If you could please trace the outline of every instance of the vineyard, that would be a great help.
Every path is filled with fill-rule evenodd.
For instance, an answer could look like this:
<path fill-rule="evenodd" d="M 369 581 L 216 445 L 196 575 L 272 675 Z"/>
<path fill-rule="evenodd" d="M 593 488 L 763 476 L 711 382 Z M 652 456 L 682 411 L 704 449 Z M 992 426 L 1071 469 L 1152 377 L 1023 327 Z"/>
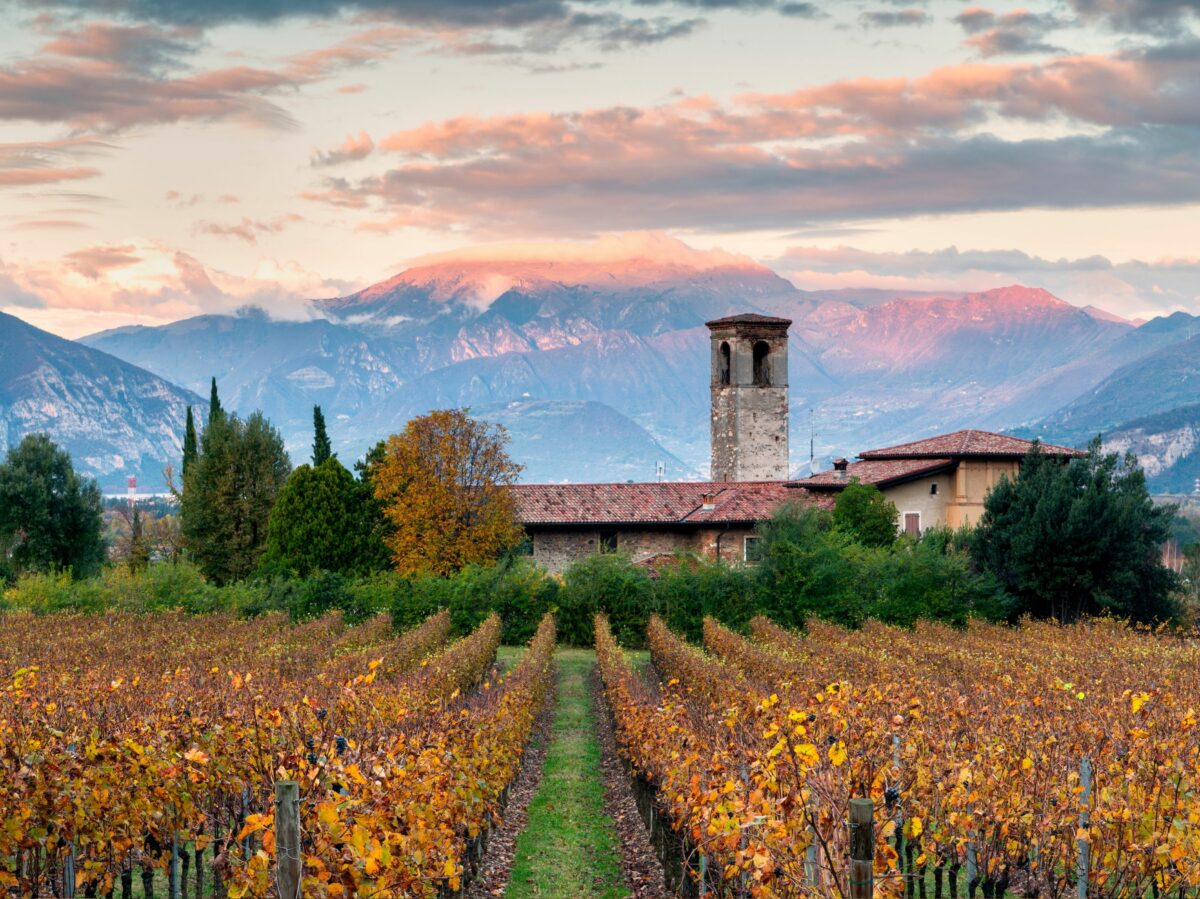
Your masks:
<path fill-rule="evenodd" d="M 657 681 L 632 667 L 598 617 L 595 648 L 623 753 L 657 797 L 657 807 L 683 845 L 683 862 L 702 895 L 758 897 L 863 895 L 864 884 L 852 882 L 848 819 L 852 798 L 872 799 L 874 832 L 866 895 L 1155 897 L 1194 895 L 1200 884 L 1200 645 L 1103 621 L 1068 628 L 1030 623 L 1019 629 L 974 624 L 964 632 L 931 624 L 909 631 L 872 624 L 855 633 L 813 622 L 803 637 L 756 618 L 749 640 L 709 620 L 702 648 L 687 644 L 655 619 L 648 634 Z"/>
<path fill-rule="evenodd" d="M 687 642 L 654 617 L 648 626 L 649 665 L 621 649 L 602 615 L 594 622 L 598 696 L 664 871 L 667 890 L 732 899 L 751 897 L 1185 897 L 1200 894 L 1200 644 L 1102 619 L 1068 627 L 1027 622 L 1019 629 L 976 623 L 963 630 L 927 623 L 909 631 L 873 623 L 853 632 L 813 620 L 803 635 L 756 617 L 747 637 L 707 619 L 701 646 Z M 187 899 L 265 897 L 447 897 L 461 894 L 479 871 L 553 687 L 555 624 L 548 616 L 509 671 L 496 664 L 502 622 L 494 615 L 457 641 L 444 611 L 399 635 L 384 617 L 350 627 L 337 615 L 293 625 L 283 616 L 110 615 L 105 617 L 7 615 L 0 643 L 0 895 Z"/>
<path fill-rule="evenodd" d="M 549 689 L 555 625 L 547 617 L 518 664 L 503 677 L 494 666 L 501 625 L 495 615 L 461 641 L 449 642 L 450 616 L 442 612 L 398 638 L 384 618 L 349 629 L 335 616 L 296 626 L 275 615 L 247 621 L 219 615 L 196 618 L 174 615 L 104 618 L 7 616 L 0 642 L 0 670 L 13 673 L 0 692 L 0 889 L 16 896 L 131 896 L 136 872 L 143 897 L 153 896 L 156 872 L 167 896 L 276 896 L 275 858 L 303 849 L 302 896 L 435 896 L 459 890 L 520 764 L 522 751 Z M 276 841 L 273 784 L 297 781 L 303 847 L 282 847 Z"/>

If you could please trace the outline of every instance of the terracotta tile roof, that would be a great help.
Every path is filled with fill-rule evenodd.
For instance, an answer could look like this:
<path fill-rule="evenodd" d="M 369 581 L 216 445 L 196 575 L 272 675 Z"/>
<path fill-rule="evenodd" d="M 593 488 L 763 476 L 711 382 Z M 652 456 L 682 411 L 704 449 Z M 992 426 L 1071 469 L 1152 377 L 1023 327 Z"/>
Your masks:
<path fill-rule="evenodd" d="M 783 481 L 764 482 L 678 482 L 567 484 L 521 484 L 513 487 L 518 506 L 518 518 L 524 524 L 687 524 L 755 522 L 768 519 L 777 507 L 788 501 L 809 501 L 824 505 L 827 501 Z M 706 510 L 702 502 L 706 493 L 714 494 L 713 508 Z"/>
<path fill-rule="evenodd" d="M 839 490 L 855 479 L 863 483 L 882 487 L 917 477 L 930 475 L 955 466 L 955 461 L 949 458 L 917 458 L 913 459 L 895 459 L 867 460 L 851 463 L 845 472 L 825 471 L 798 482 L 808 489 L 817 490 Z"/>
<path fill-rule="evenodd" d="M 987 457 L 1020 458 L 1027 454 L 1032 446 L 1032 441 L 980 430 L 964 430 L 896 446 L 866 451 L 860 454 L 861 459 L 888 459 L 950 457 Z M 1085 455 L 1082 451 L 1050 444 L 1041 444 L 1043 451 L 1053 455 L 1068 456 Z"/>
<path fill-rule="evenodd" d="M 739 324 L 752 324 L 783 327 L 789 327 L 793 322 L 789 319 L 770 316 L 754 313 L 742 313 L 713 320 L 706 323 L 707 327 L 711 328 Z"/>

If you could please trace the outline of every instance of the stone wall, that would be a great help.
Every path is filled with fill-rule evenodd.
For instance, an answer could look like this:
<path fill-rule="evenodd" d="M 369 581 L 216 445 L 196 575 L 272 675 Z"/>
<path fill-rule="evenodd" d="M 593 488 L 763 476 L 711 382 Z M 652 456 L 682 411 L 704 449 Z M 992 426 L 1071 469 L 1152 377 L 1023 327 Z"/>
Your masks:
<path fill-rule="evenodd" d="M 561 573 L 574 561 L 600 551 L 601 529 L 567 529 L 561 530 L 531 529 L 534 561 L 553 573 Z M 661 553 L 697 552 L 697 540 L 695 531 L 673 530 L 648 530 L 618 529 L 616 551 L 628 556 L 636 562 Z"/>
<path fill-rule="evenodd" d="M 783 480 L 789 476 L 787 343 L 786 330 L 757 328 L 752 325 L 734 325 L 713 330 L 711 344 L 711 476 L 714 481 L 742 481 Z M 764 342 L 769 349 L 766 361 L 767 385 L 754 382 L 754 345 Z M 729 345 L 730 359 L 728 382 L 722 376 L 722 345 Z"/>

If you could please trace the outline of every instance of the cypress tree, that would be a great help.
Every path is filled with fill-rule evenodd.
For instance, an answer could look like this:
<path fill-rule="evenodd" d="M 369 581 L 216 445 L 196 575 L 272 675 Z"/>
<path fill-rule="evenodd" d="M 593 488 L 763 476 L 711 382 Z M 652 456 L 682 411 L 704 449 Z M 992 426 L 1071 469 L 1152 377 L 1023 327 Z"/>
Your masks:
<path fill-rule="evenodd" d="M 186 424 L 183 445 L 183 452 L 182 473 L 185 479 L 189 469 L 194 462 L 198 452 L 197 436 L 196 434 L 192 406 L 188 404 L 186 414 Z"/>
<path fill-rule="evenodd" d="M 211 380 L 210 397 L 209 422 L 210 426 L 216 418 L 224 413 L 221 406 L 215 376 Z"/>
<path fill-rule="evenodd" d="M 314 405 L 313 410 L 314 433 L 313 454 L 313 468 L 317 467 L 333 456 L 330 441 L 327 434 L 324 417 L 320 405 Z"/>
<path fill-rule="evenodd" d="M 242 421 L 238 416 L 221 412 L 204 430 L 200 439 L 201 449 L 190 472 L 181 505 L 181 527 L 185 545 L 205 576 L 218 584 L 225 584 L 249 576 L 257 566 L 266 542 L 268 520 L 278 492 L 291 471 L 281 436 L 259 412 Z"/>

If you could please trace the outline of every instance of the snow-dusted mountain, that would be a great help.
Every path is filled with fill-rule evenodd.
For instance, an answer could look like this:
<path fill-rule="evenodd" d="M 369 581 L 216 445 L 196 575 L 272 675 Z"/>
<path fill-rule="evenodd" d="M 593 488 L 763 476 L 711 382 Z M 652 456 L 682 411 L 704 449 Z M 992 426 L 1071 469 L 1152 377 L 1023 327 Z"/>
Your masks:
<path fill-rule="evenodd" d="M 258 311 L 203 316 L 155 328 L 126 328 L 91 336 L 82 341 L 199 392 L 215 374 L 227 403 L 242 411 L 261 408 L 281 427 L 296 458 L 307 452 L 312 404 L 323 405 L 342 458 L 352 458 L 417 414 L 437 407 L 466 406 L 511 426 L 517 460 L 527 462 L 526 478 L 592 480 L 651 477 L 660 455 L 680 471 L 702 474 L 708 462 L 708 346 L 704 320 L 752 310 L 791 318 L 790 367 L 793 463 L 804 464 L 813 431 L 818 457 L 839 454 L 968 426 L 1004 429 L 1038 422 L 1080 397 L 1124 365 L 1176 341 L 1177 334 L 1157 320 L 1140 327 L 1098 310 L 1073 306 L 1040 289 L 1016 285 L 968 293 L 924 294 L 878 290 L 803 291 L 746 256 L 697 250 L 660 235 L 637 235 L 576 247 L 515 246 L 474 250 L 426 260 L 358 293 L 309 303 L 307 321 L 277 321 Z M 591 427 L 595 440 L 578 440 Z"/>

